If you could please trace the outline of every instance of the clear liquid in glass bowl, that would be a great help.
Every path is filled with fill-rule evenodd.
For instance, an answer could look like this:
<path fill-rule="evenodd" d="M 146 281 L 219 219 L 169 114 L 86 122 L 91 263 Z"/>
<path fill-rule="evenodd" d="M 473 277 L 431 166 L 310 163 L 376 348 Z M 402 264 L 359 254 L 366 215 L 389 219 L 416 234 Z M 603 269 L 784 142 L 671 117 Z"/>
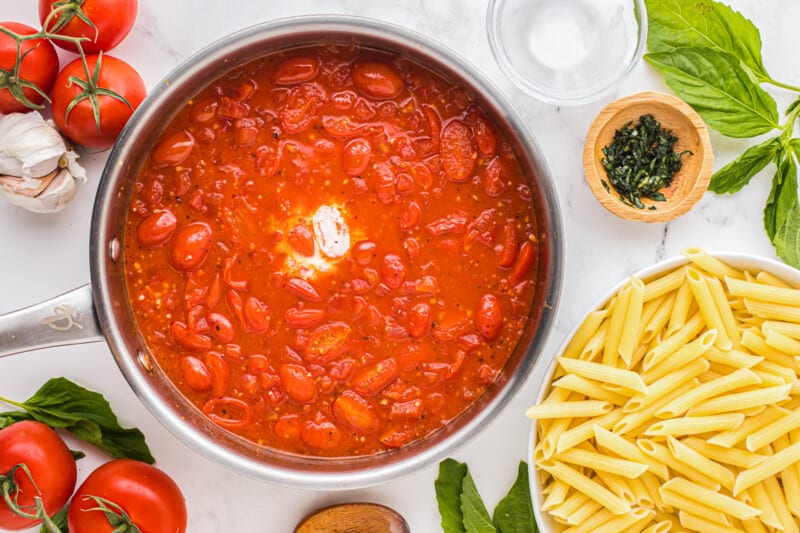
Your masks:
<path fill-rule="evenodd" d="M 487 17 L 487 29 L 492 50 L 504 73 L 525 91 L 548 102 L 562 104 L 580 104 L 598 98 L 613 88 L 632 68 L 641 56 L 646 38 L 646 19 L 643 2 L 638 0 L 491 0 Z"/>

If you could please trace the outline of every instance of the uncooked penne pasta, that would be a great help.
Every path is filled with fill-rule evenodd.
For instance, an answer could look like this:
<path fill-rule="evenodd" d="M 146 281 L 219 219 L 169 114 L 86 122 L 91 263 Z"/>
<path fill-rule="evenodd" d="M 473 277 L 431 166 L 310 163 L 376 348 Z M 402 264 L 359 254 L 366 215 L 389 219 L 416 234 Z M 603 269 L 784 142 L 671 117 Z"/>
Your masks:
<path fill-rule="evenodd" d="M 577 358 L 581 352 L 586 346 L 592 337 L 596 335 L 601 324 L 607 315 L 607 310 L 597 310 L 589 313 L 567 346 L 563 354 L 564 357 Z"/>
<path fill-rule="evenodd" d="M 717 258 L 709 254 L 705 251 L 697 248 L 687 248 L 683 253 L 691 262 L 702 270 L 719 278 L 729 277 L 737 279 L 744 279 L 744 273 L 726 264 Z"/>
<path fill-rule="evenodd" d="M 646 393 L 647 389 L 640 375 L 636 372 L 607 366 L 601 363 L 595 363 L 559 357 L 557 362 L 568 372 L 573 373 L 585 378 L 618 385 L 639 392 Z"/>
<path fill-rule="evenodd" d="M 560 479 L 578 491 L 583 493 L 591 499 L 601 504 L 606 509 L 613 514 L 618 515 L 630 512 L 630 505 L 603 486 L 582 474 L 578 471 L 559 461 L 541 463 L 540 467 L 548 472 L 556 479 Z"/>
<path fill-rule="evenodd" d="M 737 475 L 733 492 L 734 496 L 746 489 L 768 477 L 773 476 L 790 465 L 797 463 L 800 459 L 800 442 L 793 444 L 769 457 L 752 468 L 742 471 Z"/>
<path fill-rule="evenodd" d="M 618 345 L 618 354 L 628 368 L 629 367 L 639 340 L 639 333 L 644 297 L 644 285 L 642 281 L 637 278 L 631 278 L 629 282 L 629 293 L 626 311 Z"/>
<path fill-rule="evenodd" d="M 705 278 L 699 271 L 693 268 L 687 268 L 686 275 L 692 292 L 700 310 L 701 315 L 708 328 L 717 330 L 716 346 L 723 350 L 730 350 L 733 346 L 731 341 L 724 326 L 724 322 L 711 293 L 711 291 Z"/>
<path fill-rule="evenodd" d="M 793 287 L 769 273 L 740 271 L 701 251 L 688 250 L 691 262 L 644 283 L 632 278 L 603 307 L 589 314 L 559 357 L 546 398 L 530 410 L 530 415 L 548 417 L 537 420 L 533 456 L 546 508 L 558 531 L 631 533 L 677 531 L 769 533 L 798 531 L 800 524 L 800 287 Z"/>

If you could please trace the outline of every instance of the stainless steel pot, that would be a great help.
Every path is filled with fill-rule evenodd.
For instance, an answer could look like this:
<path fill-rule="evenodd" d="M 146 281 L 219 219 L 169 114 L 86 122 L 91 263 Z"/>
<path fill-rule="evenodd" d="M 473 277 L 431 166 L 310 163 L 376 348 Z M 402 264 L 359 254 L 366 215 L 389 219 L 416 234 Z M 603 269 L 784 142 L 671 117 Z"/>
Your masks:
<path fill-rule="evenodd" d="M 90 250 L 91 284 L 40 304 L 0 317 L 0 356 L 43 347 L 106 340 L 123 375 L 150 412 L 181 440 L 205 456 L 249 475 L 297 487 L 320 489 L 354 488 L 383 482 L 440 460 L 480 431 L 498 414 L 529 374 L 552 328 L 561 287 L 563 260 L 561 216 L 552 178 L 539 148 L 522 121 L 501 93 L 472 66 L 449 50 L 422 36 L 395 26 L 361 18 L 336 16 L 287 18 L 242 30 L 197 53 L 165 78 L 148 96 L 119 138 L 104 169 L 93 212 Z M 518 347 L 498 379 L 477 402 L 444 429 L 401 449 L 372 456 L 336 458 L 314 458 L 260 447 L 214 425 L 173 387 L 151 356 L 136 327 L 128 301 L 123 271 L 124 225 L 132 189 L 141 165 L 158 135 L 188 99 L 225 73 L 267 53 L 300 46 L 340 41 L 395 53 L 423 64 L 467 88 L 509 138 L 528 177 L 541 224 L 540 279 L 529 320 Z"/>

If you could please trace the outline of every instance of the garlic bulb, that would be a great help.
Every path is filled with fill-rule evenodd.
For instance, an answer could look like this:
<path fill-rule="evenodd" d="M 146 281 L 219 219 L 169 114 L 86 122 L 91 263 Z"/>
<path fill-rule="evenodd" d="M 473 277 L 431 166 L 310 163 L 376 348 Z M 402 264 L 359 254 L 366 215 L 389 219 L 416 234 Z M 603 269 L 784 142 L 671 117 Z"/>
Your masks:
<path fill-rule="evenodd" d="M 66 143 L 56 129 L 37 112 L 33 111 L 28 113 L 14 113 L 0 116 L 0 195 L 13 204 L 35 212 L 46 213 L 55 212 L 65 207 L 75 195 L 77 180 L 86 181 L 85 170 L 77 163 L 78 155 L 67 147 Z"/>

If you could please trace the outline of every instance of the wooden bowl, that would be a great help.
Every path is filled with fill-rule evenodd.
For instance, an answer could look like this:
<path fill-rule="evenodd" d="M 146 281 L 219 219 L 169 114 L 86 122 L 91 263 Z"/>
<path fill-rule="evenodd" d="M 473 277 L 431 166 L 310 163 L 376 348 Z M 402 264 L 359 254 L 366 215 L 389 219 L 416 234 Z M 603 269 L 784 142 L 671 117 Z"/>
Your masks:
<path fill-rule="evenodd" d="M 624 219 L 645 222 L 668 222 L 687 212 L 700 198 L 708 187 L 713 169 L 713 154 L 706 125 L 695 111 L 686 103 L 672 95 L 655 92 L 644 92 L 609 103 L 597 116 L 589 129 L 584 147 L 583 162 L 586 179 L 593 193 L 603 206 L 616 215 Z M 674 148 L 676 154 L 688 149 L 694 154 L 682 156 L 682 167 L 675 175 L 669 187 L 661 190 L 667 199 L 662 202 L 642 198 L 643 209 L 630 206 L 621 201 L 618 194 L 611 185 L 601 161 L 603 157 L 602 149 L 612 143 L 615 132 L 630 122 L 638 123 L 640 115 L 652 114 L 664 129 L 670 130 L 677 139 Z M 604 180 L 609 186 L 609 191 L 602 185 Z"/>

